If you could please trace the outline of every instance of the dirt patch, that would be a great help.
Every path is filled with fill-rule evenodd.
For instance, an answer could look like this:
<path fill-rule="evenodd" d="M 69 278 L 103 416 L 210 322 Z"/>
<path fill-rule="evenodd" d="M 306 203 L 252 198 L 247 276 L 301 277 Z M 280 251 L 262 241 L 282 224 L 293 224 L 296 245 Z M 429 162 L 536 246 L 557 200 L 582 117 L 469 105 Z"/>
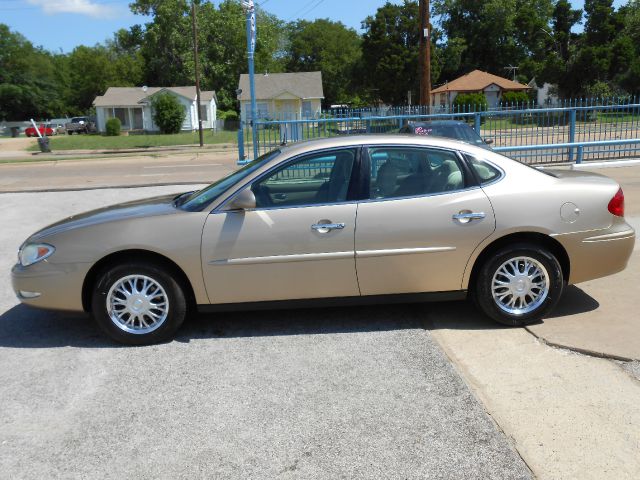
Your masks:
<path fill-rule="evenodd" d="M 16 138 L 0 138 L 0 152 L 22 152 L 32 145 L 36 143 L 36 138 L 20 137 Z"/>

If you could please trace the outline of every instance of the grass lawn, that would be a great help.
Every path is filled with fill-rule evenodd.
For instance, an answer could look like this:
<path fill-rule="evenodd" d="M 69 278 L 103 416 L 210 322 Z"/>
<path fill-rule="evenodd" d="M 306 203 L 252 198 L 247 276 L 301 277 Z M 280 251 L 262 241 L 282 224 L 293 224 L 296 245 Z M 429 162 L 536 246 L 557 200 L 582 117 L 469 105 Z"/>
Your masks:
<path fill-rule="evenodd" d="M 166 134 L 136 135 L 112 137 L 99 135 L 62 135 L 50 137 L 50 145 L 53 150 L 109 150 L 184 145 L 199 145 L 199 136 L 197 131 L 174 134 Z M 204 144 L 210 144 L 237 143 L 237 131 L 226 131 L 212 132 L 207 129 L 204 133 Z M 29 147 L 28 151 L 39 151 L 38 144 Z"/>

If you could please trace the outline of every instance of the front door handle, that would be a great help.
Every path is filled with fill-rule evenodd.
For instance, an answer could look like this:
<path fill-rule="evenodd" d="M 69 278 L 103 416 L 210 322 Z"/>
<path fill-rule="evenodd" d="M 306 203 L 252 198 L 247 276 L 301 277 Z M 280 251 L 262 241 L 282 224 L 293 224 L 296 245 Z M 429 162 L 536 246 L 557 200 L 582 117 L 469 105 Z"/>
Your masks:
<path fill-rule="evenodd" d="M 454 215 L 451 217 L 461 223 L 467 223 L 473 220 L 480 219 L 484 219 L 487 215 L 483 212 L 473 212 L 463 211 Z"/>
<path fill-rule="evenodd" d="M 341 230 L 345 228 L 345 224 L 343 223 L 319 223 L 311 225 L 311 228 L 316 231 L 320 233 L 327 233 L 334 229 Z"/>

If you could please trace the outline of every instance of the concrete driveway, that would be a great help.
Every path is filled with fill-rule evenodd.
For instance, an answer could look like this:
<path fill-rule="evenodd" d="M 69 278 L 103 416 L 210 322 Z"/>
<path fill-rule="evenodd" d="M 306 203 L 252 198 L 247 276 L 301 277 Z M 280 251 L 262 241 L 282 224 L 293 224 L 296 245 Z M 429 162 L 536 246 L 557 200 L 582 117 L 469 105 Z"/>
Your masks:
<path fill-rule="evenodd" d="M 0 371 L 0 478 L 50 478 L 380 478 L 531 479 L 528 468 L 446 358 L 430 334 L 420 307 L 403 306 L 241 313 L 199 317 L 183 326 L 175 342 L 151 347 L 124 348 L 107 341 L 85 316 L 37 311 L 16 304 L 7 274 L 22 240 L 34 230 L 62 216 L 122 200 L 185 190 L 182 187 L 0 195 L 0 272 Z"/>

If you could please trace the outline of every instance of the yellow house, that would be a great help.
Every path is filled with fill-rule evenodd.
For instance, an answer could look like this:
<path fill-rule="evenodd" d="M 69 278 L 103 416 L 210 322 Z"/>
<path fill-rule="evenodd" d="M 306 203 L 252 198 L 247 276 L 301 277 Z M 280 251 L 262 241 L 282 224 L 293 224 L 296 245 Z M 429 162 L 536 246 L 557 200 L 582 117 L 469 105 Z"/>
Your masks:
<path fill-rule="evenodd" d="M 280 73 L 268 73 L 255 75 L 255 84 L 258 119 L 270 119 L 287 120 L 315 118 L 321 111 L 321 102 L 324 98 L 321 72 Z M 251 117 L 251 101 L 248 74 L 241 74 L 239 82 L 239 97 L 241 109 L 241 121 L 248 121 Z"/>

